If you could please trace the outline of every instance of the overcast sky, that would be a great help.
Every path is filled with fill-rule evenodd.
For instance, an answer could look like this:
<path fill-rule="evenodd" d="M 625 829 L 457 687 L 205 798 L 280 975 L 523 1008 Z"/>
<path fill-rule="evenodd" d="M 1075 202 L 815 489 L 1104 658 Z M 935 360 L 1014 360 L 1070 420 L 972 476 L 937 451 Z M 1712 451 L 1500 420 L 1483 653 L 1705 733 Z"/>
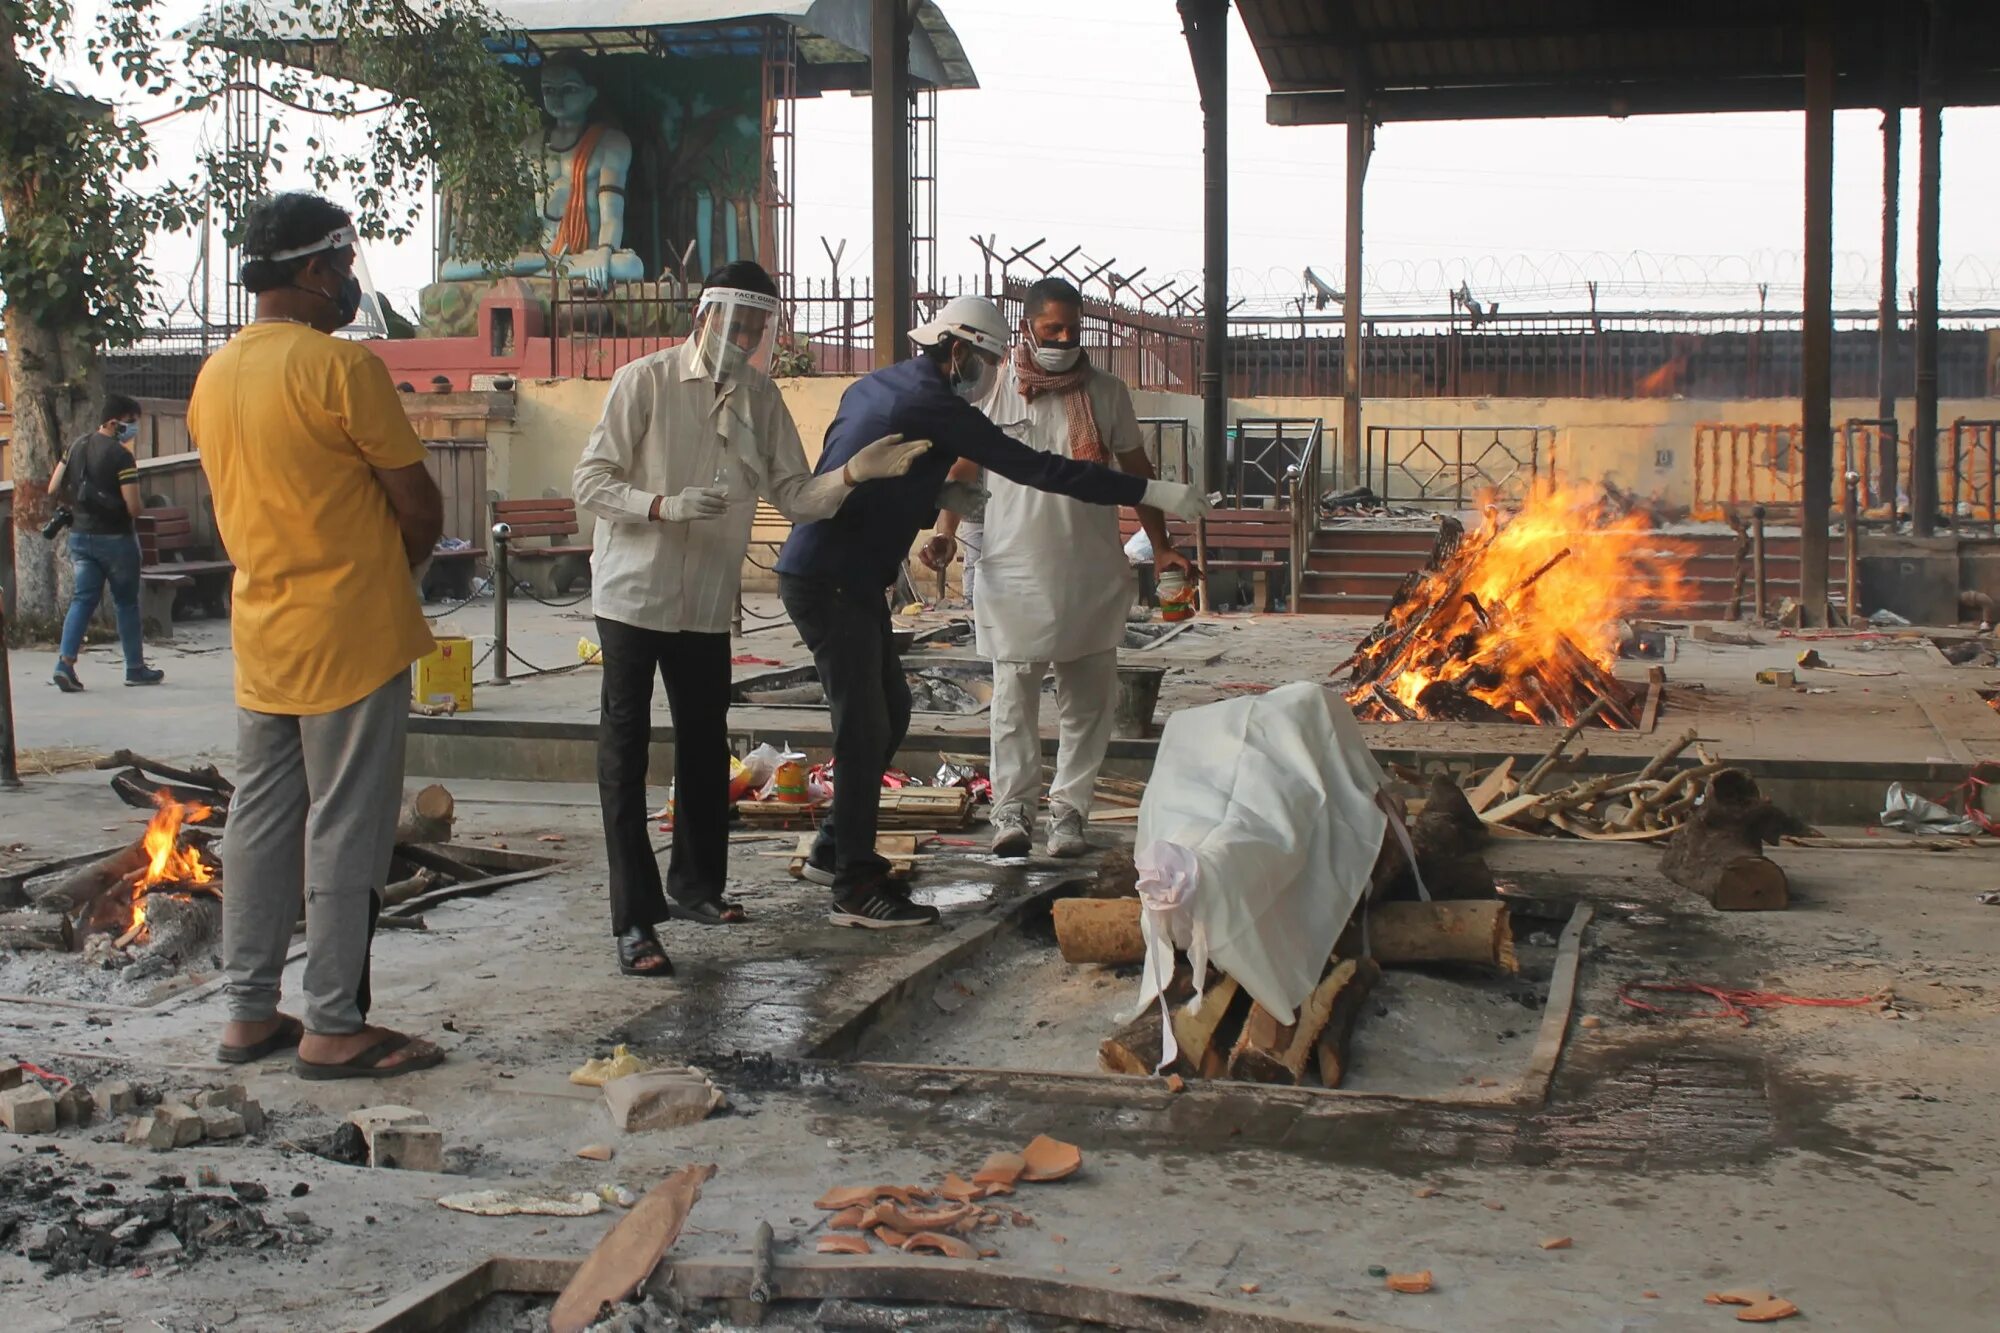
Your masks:
<path fill-rule="evenodd" d="M 1597 277 L 1605 307 L 1755 308 L 1759 281 L 1770 282 L 1772 308 L 1796 308 L 1802 226 L 1803 116 L 1745 115 L 1383 126 L 1369 174 L 1366 271 L 1370 306 L 1438 312 L 1463 278 L 1478 296 L 1517 310 L 1581 307 L 1585 278 Z M 1201 118 L 1188 55 L 1172 0 L 941 0 L 983 86 L 941 96 L 940 273 L 978 274 L 975 232 L 1015 248 L 1041 237 L 1130 271 L 1197 281 L 1201 262 Z M 1263 123 L 1264 80 L 1240 20 L 1231 17 L 1231 293 L 1264 310 L 1288 309 L 1306 265 L 1341 286 L 1344 128 L 1274 128 Z M 865 274 L 870 263 L 867 100 L 839 94 L 799 104 L 796 261 L 802 275 L 827 274 L 820 238 L 847 242 L 842 273 Z M 2000 185 L 1990 167 L 2000 110 L 1947 111 L 1943 163 L 1944 286 L 1948 306 L 2000 306 Z M 1844 111 L 1836 121 L 1836 304 L 1873 307 L 1879 250 L 1880 114 Z M 377 281 L 404 301 L 430 276 L 428 244 L 370 252 Z M 1915 194 L 1915 113 L 1905 120 L 1903 291 L 1909 290 Z M 164 269 L 185 272 L 188 246 L 163 246 Z"/>

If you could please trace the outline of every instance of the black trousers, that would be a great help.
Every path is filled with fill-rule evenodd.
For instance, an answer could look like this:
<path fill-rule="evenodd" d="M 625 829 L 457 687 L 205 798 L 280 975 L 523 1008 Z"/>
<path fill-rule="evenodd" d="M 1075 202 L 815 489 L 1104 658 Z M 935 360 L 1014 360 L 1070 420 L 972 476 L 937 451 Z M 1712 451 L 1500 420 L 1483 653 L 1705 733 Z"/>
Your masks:
<path fill-rule="evenodd" d="M 780 574 L 779 589 L 784 606 L 813 656 L 829 705 L 834 738 L 834 797 L 831 816 L 820 831 L 815 857 L 822 860 L 830 849 L 835 869 L 835 893 L 841 896 L 887 874 L 889 862 L 875 853 L 882 776 L 908 733 L 912 700 L 895 646 L 883 587 L 848 588 L 828 580 Z"/>
<path fill-rule="evenodd" d="M 654 672 L 658 672 L 665 685 L 675 733 L 675 820 L 665 891 L 681 902 L 714 901 L 722 896 L 726 879 L 729 813 L 727 712 L 731 691 L 730 640 L 726 633 L 655 632 L 598 616 L 596 621 L 604 659 L 598 749 L 598 778 L 607 850 L 613 933 L 656 924 L 670 917 L 647 818 L 647 774 Z"/>

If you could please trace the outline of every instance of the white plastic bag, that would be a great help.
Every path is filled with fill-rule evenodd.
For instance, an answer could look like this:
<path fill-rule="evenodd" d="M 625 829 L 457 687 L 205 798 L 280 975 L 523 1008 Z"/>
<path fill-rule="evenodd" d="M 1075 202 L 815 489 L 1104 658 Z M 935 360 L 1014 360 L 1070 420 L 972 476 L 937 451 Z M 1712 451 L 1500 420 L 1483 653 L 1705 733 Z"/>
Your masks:
<path fill-rule="evenodd" d="M 1175 948 L 1188 950 L 1197 984 L 1211 961 L 1280 1021 L 1288 1023 L 1319 981 L 1337 940 L 1365 891 L 1389 821 L 1379 799 L 1387 784 L 1344 701 L 1316 683 L 1296 682 L 1260 696 L 1226 701 L 1173 714 L 1164 730 L 1139 817 L 1136 858 L 1148 952 L 1139 1008 L 1159 997 L 1172 977 Z M 1163 1041 L 1167 1062 L 1176 1054 L 1169 1023 Z"/>
<path fill-rule="evenodd" d="M 748 774 L 751 791 L 761 793 L 768 787 L 779 764 L 786 755 L 769 743 L 760 743 L 741 760 Z"/>

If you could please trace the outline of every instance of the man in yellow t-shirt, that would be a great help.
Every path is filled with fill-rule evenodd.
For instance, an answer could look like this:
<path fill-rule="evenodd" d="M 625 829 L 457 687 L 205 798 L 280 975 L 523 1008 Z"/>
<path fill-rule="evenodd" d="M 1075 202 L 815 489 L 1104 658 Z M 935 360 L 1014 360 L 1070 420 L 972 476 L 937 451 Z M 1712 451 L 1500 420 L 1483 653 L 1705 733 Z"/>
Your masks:
<path fill-rule="evenodd" d="M 230 1016 L 217 1054 L 228 1063 L 246 1062 L 297 1045 L 296 1070 L 307 1078 L 381 1078 L 436 1065 L 444 1056 L 433 1044 L 366 1023 L 369 953 L 401 797 L 408 710 L 407 667 L 433 645 L 411 571 L 430 555 L 442 527 L 442 501 L 383 362 L 364 346 L 329 336 L 353 321 L 364 297 L 352 223 L 345 211 L 313 194 L 292 193 L 259 200 L 245 219 L 241 281 L 256 297 L 256 318 L 203 366 L 190 401 L 187 421 L 212 491 L 219 533 L 235 565 L 232 623 L 240 769 L 225 840 L 224 951 Z M 303 1021 L 278 1011 L 281 974 L 302 898 L 307 921 Z"/>

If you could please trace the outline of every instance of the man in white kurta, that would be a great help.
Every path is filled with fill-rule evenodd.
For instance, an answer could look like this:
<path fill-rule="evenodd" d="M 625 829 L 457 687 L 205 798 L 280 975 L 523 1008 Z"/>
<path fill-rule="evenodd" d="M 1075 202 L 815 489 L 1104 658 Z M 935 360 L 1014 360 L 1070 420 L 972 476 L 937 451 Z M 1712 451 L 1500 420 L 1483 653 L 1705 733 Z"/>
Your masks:
<path fill-rule="evenodd" d="M 1054 671 L 1059 749 L 1050 800 L 1047 849 L 1052 856 L 1076 856 L 1088 850 L 1084 827 L 1113 728 L 1120 648 L 1136 584 L 1123 550 L 1117 510 L 1039 491 L 988 474 L 974 613 L 980 651 L 993 663 L 994 692 L 990 708 L 995 856 L 1024 856 L 1032 847 L 1031 827 L 1042 784 L 1040 713 L 1043 679 Z M 1121 471 L 1152 477 L 1129 390 L 1117 377 L 1089 365 L 1080 348 L 1081 297 L 1058 278 L 1035 284 L 1028 295 L 1022 338 L 981 408 L 1002 431 L 1037 450 L 1115 464 Z M 1158 567 L 1187 566 L 1187 559 L 1172 548 L 1158 510 L 1137 510 L 1154 543 Z M 924 558 L 927 564 L 948 561 L 957 517 L 947 511 Z M 1068 399 L 1073 393 L 1087 397 L 1088 412 Z"/>
<path fill-rule="evenodd" d="M 828 517 L 861 482 L 903 473 L 925 445 L 889 437 L 862 448 L 842 471 L 815 477 L 783 397 L 763 369 L 780 306 L 773 281 L 759 265 L 741 260 L 709 275 L 691 338 L 622 367 L 610 384 L 603 412 L 573 473 L 574 501 L 596 518 L 592 549 L 592 600 L 603 657 L 598 767 L 612 911 L 620 968 L 626 975 L 666 977 L 672 970 L 655 930 L 668 916 L 667 895 L 686 919 L 713 925 L 742 919 L 741 909 L 725 898 L 731 623 L 758 499 L 765 499 L 795 523 Z M 665 892 L 651 846 L 646 795 L 654 675 L 665 683 L 675 730 L 677 815 Z"/>

